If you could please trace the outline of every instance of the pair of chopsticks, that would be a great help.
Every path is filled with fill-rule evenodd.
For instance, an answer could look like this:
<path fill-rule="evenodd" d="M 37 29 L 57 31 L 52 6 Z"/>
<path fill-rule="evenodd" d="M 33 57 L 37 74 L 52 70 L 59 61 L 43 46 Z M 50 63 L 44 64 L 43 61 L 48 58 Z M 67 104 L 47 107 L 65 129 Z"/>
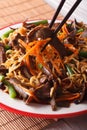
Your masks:
<path fill-rule="evenodd" d="M 54 31 L 52 37 L 53 39 L 54 34 L 56 34 L 66 22 L 75 10 L 82 0 L 77 0 L 71 8 L 64 18 L 58 26 Z M 55 21 L 63 6 L 66 0 L 61 0 L 61 1 L 52 19 L 49 25 L 49 28 L 53 28 L 52 27 Z M 42 50 L 43 51 L 48 44 L 50 43 L 48 41 L 47 45 L 46 43 Z"/>
<path fill-rule="evenodd" d="M 55 30 L 54 33 L 56 34 L 61 28 L 68 19 L 72 14 L 75 10 L 82 0 L 77 0 L 74 4 L 70 10 L 64 18 L 59 25 Z M 61 0 L 61 1 L 55 13 L 49 26 L 50 29 L 53 25 L 58 15 L 64 4 L 66 0 Z"/>

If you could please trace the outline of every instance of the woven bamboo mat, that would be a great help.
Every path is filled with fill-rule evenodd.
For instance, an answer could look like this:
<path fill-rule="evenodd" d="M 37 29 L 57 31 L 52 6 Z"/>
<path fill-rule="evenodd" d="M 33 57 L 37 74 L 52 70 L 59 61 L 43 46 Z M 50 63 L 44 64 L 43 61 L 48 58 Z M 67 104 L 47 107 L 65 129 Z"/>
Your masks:
<path fill-rule="evenodd" d="M 10 0 L 12 1 L 8 0 L 0 0 L 0 28 L 4 27 L 2 26 L 8 26 L 6 25 L 12 24 L 16 22 L 24 21 L 27 17 L 29 20 L 40 19 L 51 19 L 53 15 L 54 11 L 54 9 L 50 7 L 47 3 L 44 2 L 44 0 L 12 0 L 14 1 Z M 61 16 L 58 17 L 61 18 Z"/>
<path fill-rule="evenodd" d="M 2 109 L 0 109 L 0 130 L 43 130 L 41 129 L 48 125 L 54 122 L 52 119 L 47 119 L 43 118 L 45 119 L 39 118 L 33 118 L 20 115 L 13 113 L 11 113 Z"/>
<path fill-rule="evenodd" d="M 54 11 L 48 4 L 43 1 L 45 0 L 0 0 L 0 28 L 3 28 L 4 26 L 8 26 L 8 25 L 24 21 L 27 17 L 29 20 L 40 19 L 51 19 L 53 15 Z M 50 124 L 55 121 L 47 119 L 34 118 L 23 116 L 13 113 L 11 113 L 7 111 L 0 108 L 0 130 L 40 130 L 49 124 Z M 58 17 L 61 18 L 61 17 L 62 16 Z"/>

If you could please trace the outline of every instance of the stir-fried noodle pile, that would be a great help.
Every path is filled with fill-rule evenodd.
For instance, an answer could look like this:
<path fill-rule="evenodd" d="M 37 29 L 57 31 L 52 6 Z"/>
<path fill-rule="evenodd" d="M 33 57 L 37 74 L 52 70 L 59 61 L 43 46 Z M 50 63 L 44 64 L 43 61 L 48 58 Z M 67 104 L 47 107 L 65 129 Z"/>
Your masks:
<path fill-rule="evenodd" d="M 77 104 L 82 102 L 87 99 L 87 28 L 85 24 L 81 22 L 82 23 L 78 23 L 75 19 L 75 21 L 69 23 L 65 23 L 61 30 L 57 33 L 57 35 L 52 38 L 52 34 L 55 27 L 59 23 L 56 23 L 54 27 L 51 29 L 48 28 L 48 24 L 41 24 L 37 25 L 33 23 L 23 22 L 22 26 L 18 28 L 11 28 L 11 31 L 7 37 L 6 33 L 2 38 L 1 36 L 0 49 L 0 88 L 4 91 L 10 94 L 11 97 L 20 98 L 24 100 L 26 104 L 33 102 L 47 104 L 51 104 L 53 110 L 56 110 L 57 106 L 68 107 L 69 107 L 70 103 L 73 102 Z M 59 51 L 57 51 L 53 44 L 51 46 L 51 43 L 55 42 L 58 47 L 59 45 Z M 48 41 L 50 44 L 48 44 L 44 49 L 44 47 Z"/>

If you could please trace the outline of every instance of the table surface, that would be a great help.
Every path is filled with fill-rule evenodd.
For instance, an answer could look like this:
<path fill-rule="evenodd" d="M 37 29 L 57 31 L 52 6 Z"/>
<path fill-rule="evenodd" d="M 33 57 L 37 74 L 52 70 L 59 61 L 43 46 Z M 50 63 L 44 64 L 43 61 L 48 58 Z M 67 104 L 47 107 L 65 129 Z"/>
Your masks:
<path fill-rule="evenodd" d="M 76 127 L 76 130 L 84 130 L 83 129 L 81 129 L 81 126 L 84 126 L 84 129 L 87 128 L 87 123 L 85 121 L 87 120 L 87 116 L 80 116 L 75 118 L 61 119 L 57 121 L 56 121 L 53 119 L 39 118 L 35 118 L 24 116 L 18 114 L 12 113 L 0 108 L 0 130 L 35 130 L 59 130 L 63 129 L 62 130 L 66 128 L 70 130 L 74 128 L 74 130 L 75 130 Z M 28 18 L 29 20 L 42 19 L 51 19 L 53 15 L 55 10 L 46 3 L 45 2 L 44 0 L 12 0 L 14 1 L 6 0 L 0 0 L 0 28 L 4 28 L 2 27 L 19 22 L 21 22 Z M 79 123 L 79 121 L 81 125 L 80 124 L 78 128 L 75 124 L 75 122 Z M 61 19 L 62 17 L 60 14 L 58 18 Z M 70 123 L 70 125 L 68 125 L 68 120 Z M 84 123 L 83 121 L 84 119 Z M 72 123 L 73 121 L 73 125 Z M 75 125 L 75 129 L 74 127 Z"/>
<path fill-rule="evenodd" d="M 23 21 L 28 18 L 29 20 L 40 19 L 51 19 L 53 15 L 55 10 L 51 7 L 43 0 L 12 0 L 14 1 L 6 0 L 0 0 L 0 28 L 9 24 L 11 24 L 17 22 Z M 61 15 L 58 17 L 61 18 Z"/>

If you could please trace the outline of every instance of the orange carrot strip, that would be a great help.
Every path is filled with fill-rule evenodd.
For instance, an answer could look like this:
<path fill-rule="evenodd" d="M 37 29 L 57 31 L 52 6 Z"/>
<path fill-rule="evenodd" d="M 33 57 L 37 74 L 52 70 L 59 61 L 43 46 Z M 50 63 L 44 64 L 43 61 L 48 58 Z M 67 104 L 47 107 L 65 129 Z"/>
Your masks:
<path fill-rule="evenodd" d="M 75 94 L 63 95 L 55 100 L 57 101 L 55 102 L 64 101 L 71 101 L 79 98 L 80 97 L 80 93 L 77 93 Z"/>
<path fill-rule="evenodd" d="M 78 49 L 77 49 L 71 44 L 67 43 L 63 45 L 73 52 L 77 54 L 78 54 Z"/>
<path fill-rule="evenodd" d="M 36 75 L 35 70 L 33 70 L 30 64 L 29 57 L 28 55 L 25 60 L 26 64 L 27 67 L 32 75 Z"/>
<path fill-rule="evenodd" d="M 64 24 L 62 28 L 62 31 L 60 35 L 58 35 L 58 37 L 61 41 L 62 40 L 69 34 L 68 30 L 66 26 L 66 24 Z"/>
<path fill-rule="evenodd" d="M 66 24 L 64 24 L 62 28 L 62 31 L 66 33 L 68 35 L 69 34 L 68 30 L 66 26 Z"/>
<path fill-rule="evenodd" d="M 33 92 L 30 90 L 22 87 L 24 91 L 36 101 L 36 102 L 40 102 L 40 100 L 35 96 L 34 92 Z"/>
<path fill-rule="evenodd" d="M 41 102 L 40 101 L 35 95 L 33 92 L 29 92 L 30 96 L 34 98 L 33 99 L 37 102 Z"/>
<path fill-rule="evenodd" d="M 49 41 L 50 39 L 49 38 L 45 40 L 41 40 L 41 41 L 35 41 L 31 43 L 30 42 L 27 48 L 29 49 L 26 49 L 26 53 L 24 57 L 26 59 L 25 62 L 32 75 L 35 75 L 34 71 L 35 72 L 35 70 L 32 69 L 29 59 L 30 54 L 31 56 L 35 56 L 36 57 L 36 64 L 38 62 L 38 63 L 41 63 L 42 65 L 47 66 L 45 65 L 44 61 L 41 55 L 39 54 L 42 53 L 40 52 L 41 51 L 41 49 L 43 47 L 43 45 L 47 43 L 47 41 Z M 29 45 L 32 45 L 32 47 L 30 48 L 30 46 Z M 38 67 L 36 66 L 36 68 Z M 22 42 L 23 43 L 23 42 Z M 25 44 L 24 44 L 25 45 Z M 28 48 L 29 47 L 29 48 Z"/>

